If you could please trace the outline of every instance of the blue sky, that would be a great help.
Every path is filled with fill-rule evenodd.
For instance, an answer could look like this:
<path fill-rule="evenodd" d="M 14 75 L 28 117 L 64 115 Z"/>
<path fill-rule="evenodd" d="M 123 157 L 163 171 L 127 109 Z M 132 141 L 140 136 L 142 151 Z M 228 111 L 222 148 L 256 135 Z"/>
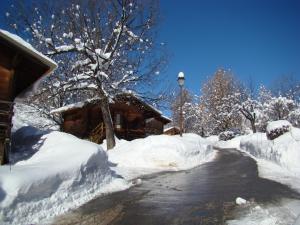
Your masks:
<path fill-rule="evenodd" d="M 292 73 L 300 78 L 300 0 L 179 0 L 161 0 L 162 20 L 159 37 L 161 41 L 166 43 L 171 55 L 169 65 L 164 76 L 176 86 L 176 77 L 179 71 L 185 72 L 186 78 L 186 86 L 195 93 L 199 93 L 200 85 L 208 76 L 213 74 L 219 68 L 230 68 L 241 81 L 248 82 L 250 78 L 257 84 L 261 83 L 270 85 L 277 76 Z M 5 28 L 3 18 L 10 1 L 0 1 L 0 27 Z"/>
<path fill-rule="evenodd" d="M 217 68 L 230 68 L 238 78 L 247 83 L 251 77 L 256 84 L 263 83 L 270 86 L 276 77 L 283 74 L 292 73 L 300 78 L 300 0 L 196 0 L 187 0 L 181 1 L 163 0 L 161 3 L 163 21 L 160 38 L 168 43 L 168 47 L 172 53 L 169 66 L 166 75 L 171 79 L 175 80 L 179 71 L 184 71 L 186 75 L 187 87 L 197 93 L 199 93 L 200 84 L 208 76 L 214 73 Z"/>

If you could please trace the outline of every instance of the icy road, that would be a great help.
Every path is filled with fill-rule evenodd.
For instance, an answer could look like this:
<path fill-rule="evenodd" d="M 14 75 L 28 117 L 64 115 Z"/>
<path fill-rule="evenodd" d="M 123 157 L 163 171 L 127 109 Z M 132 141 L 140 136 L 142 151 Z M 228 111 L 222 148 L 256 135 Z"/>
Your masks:
<path fill-rule="evenodd" d="M 97 224 L 102 225 L 111 224 L 134 225 L 185 224 L 189 225 L 198 224 L 225 224 L 226 220 L 234 219 L 237 206 L 235 202 L 237 197 L 241 197 L 255 203 L 263 205 L 269 203 L 276 204 L 281 198 L 299 199 L 299 195 L 287 187 L 276 182 L 260 178 L 258 176 L 257 166 L 254 160 L 239 152 L 232 149 L 220 150 L 215 160 L 188 171 L 181 172 L 163 173 L 143 178 L 142 184 L 125 191 L 116 193 L 95 199 L 89 202 L 78 209 L 56 219 L 53 224 Z"/>

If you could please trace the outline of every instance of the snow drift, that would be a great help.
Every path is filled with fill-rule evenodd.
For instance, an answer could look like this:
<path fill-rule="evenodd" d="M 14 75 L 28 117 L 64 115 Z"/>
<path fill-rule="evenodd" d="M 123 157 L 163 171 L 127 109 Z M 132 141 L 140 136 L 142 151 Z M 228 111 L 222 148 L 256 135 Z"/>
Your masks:
<path fill-rule="evenodd" d="M 300 129 L 292 127 L 288 132 L 284 134 L 273 140 L 268 140 L 265 133 L 257 133 L 246 136 L 242 138 L 240 144 L 240 148 L 245 151 L 258 158 L 263 159 L 274 162 L 287 169 L 295 174 L 300 176 Z"/>
<path fill-rule="evenodd" d="M 183 137 L 177 136 L 170 136 L 166 135 L 152 136 L 142 139 L 138 139 L 131 141 L 118 141 L 117 146 L 112 150 L 108 151 L 109 159 L 111 162 L 116 164 L 118 173 L 124 175 L 128 178 L 124 172 L 126 170 L 135 170 L 135 176 L 147 174 L 149 170 L 165 171 L 172 170 L 180 170 L 189 169 L 199 165 L 213 158 L 215 154 L 210 145 L 216 140 L 210 139 L 207 140 L 195 134 L 184 134 Z"/>
<path fill-rule="evenodd" d="M 100 146 L 87 141 L 81 140 L 71 135 L 55 131 L 43 136 L 40 140 L 44 142 L 41 147 L 32 157 L 27 160 L 21 161 L 11 167 L 7 166 L 0 167 L 0 224 L 21 224 L 38 223 L 68 210 L 76 207 L 91 199 L 97 195 L 102 193 L 125 189 L 130 185 L 122 179 L 117 178 L 113 171 L 110 170 L 107 155 Z"/>

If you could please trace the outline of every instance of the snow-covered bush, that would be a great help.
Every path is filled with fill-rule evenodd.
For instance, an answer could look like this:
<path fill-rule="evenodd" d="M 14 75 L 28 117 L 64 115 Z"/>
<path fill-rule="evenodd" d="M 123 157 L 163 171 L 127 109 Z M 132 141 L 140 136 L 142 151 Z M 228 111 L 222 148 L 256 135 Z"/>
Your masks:
<path fill-rule="evenodd" d="M 221 141 L 225 141 L 230 140 L 240 135 L 241 135 L 241 131 L 238 129 L 230 129 L 230 130 L 222 132 L 219 135 L 219 140 Z"/>
<path fill-rule="evenodd" d="M 284 120 L 279 120 L 277 121 L 273 121 L 268 123 L 266 131 L 267 131 L 267 138 L 271 140 L 275 139 L 276 138 L 289 131 L 290 131 L 291 127 L 291 125 L 288 121 Z"/>
<path fill-rule="evenodd" d="M 233 139 L 235 136 L 234 132 L 230 131 L 223 131 L 225 132 L 221 132 L 219 135 L 219 140 L 225 141 Z"/>

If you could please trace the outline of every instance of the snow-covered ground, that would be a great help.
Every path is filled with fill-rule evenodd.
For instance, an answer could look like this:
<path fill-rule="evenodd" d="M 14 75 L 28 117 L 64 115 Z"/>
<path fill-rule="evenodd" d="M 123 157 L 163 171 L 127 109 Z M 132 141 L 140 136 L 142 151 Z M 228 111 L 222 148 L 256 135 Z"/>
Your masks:
<path fill-rule="evenodd" d="M 268 179 L 276 181 L 289 186 L 300 193 L 300 129 L 291 127 L 289 131 L 278 137 L 273 140 L 268 140 L 265 133 L 258 133 L 241 136 L 228 141 L 220 141 L 214 145 L 220 148 L 235 148 L 247 154 L 257 161 L 259 176 Z M 278 224 L 283 225 L 296 224 L 300 224 L 300 201 L 294 200 L 286 199 L 275 205 L 258 205 L 250 204 L 243 210 L 241 215 L 237 219 L 227 222 L 231 225 L 252 225 L 256 224 L 269 225 Z M 281 126 L 287 124 L 282 121 L 277 121 L 268 125 L 268 130 L 277 129 Z"/>
<path fill-rule="evenodd" d="M 105 151 L 105 145 L 99 145 L 83 140 L 62 132 L 36 129 L 52 122 L 37 115 L 32 108 L 23 104 L 18 104 L 15 111 L 13 134 L 14 151 L 11 158 L 14 164 L 0 167 L 0 224 L 42 224 L 50 222 L 52 218 L 69 210 L 79 206 L 99 195 L 127 189 L 134 184 L 140 183 L 140 179 L 132 180 L 138 177 L 156 172 L 184 170 L 194 167 L 213 159 L 215 152 L 211 146 L 218 139 L 211 137 L 206 139 L 194 134 L 186 134 L 182 137 L 176 136 L 159 135 L 131 141 L 118 140 L 115 148 L 109 151 Z"/>
<path fill-rule="evenodd" d="M 300 225 L 300 219 L 299 215 L 300 209 L 299 201 L 287 199 L 284 199 L 275 206 L 271 204 L 267 205 L 259 205 L 255 203 L 246 203 L 246 205 L 239 206 L 240 208 L 236 219 L 232 220 L 226 221 L 228 225 Z"/>
<path fill-rule="evenodd" d="M 209 146 L 217 140 L 214 138 L 206 139 L 194 134 L 184 134 L 182 138 L 179 135 L 173 136 L 164 135 L 152 136 L 142 139 L 138 139 L 131 141 L 126 141 L 124 140 L 118 141 L 116 147 L 108 152 L 109 161 L 116 165 L 111 168 L 128 180 L 148 174 L 163 171 L 176 171 L 189 169 L 211 160 L 215 157 L 215 151 Z"/>
<path fill-rule="evenodd" d="M 296 128 L 291 128 L 291 130 L 284 134 L 273 140 L 268 140 L 265 133 L 258 133 L 249 135 L 240 139 L 240 150 L 246 152 L 255 158 L 258 163 L 259 173 L 260 176 L 266 178 L 276 180 L 288 185 L 300 192 L 300 180 L 299 182 L 300 174 L 300 129 Z"/>
<path fill-rule="evenodd" d="M 239 149 L 240 145 L 240 142 L 243 137 L 246 137 L 244 136 L 238 136 L 230 140 L 224 141 L 221 140 L 216 142 L 214 145 L 214 148 L 215 146 L 218 150 L 219 148 L 222 149 L 230 149 L 234 148 L 235 149 Z"/>

